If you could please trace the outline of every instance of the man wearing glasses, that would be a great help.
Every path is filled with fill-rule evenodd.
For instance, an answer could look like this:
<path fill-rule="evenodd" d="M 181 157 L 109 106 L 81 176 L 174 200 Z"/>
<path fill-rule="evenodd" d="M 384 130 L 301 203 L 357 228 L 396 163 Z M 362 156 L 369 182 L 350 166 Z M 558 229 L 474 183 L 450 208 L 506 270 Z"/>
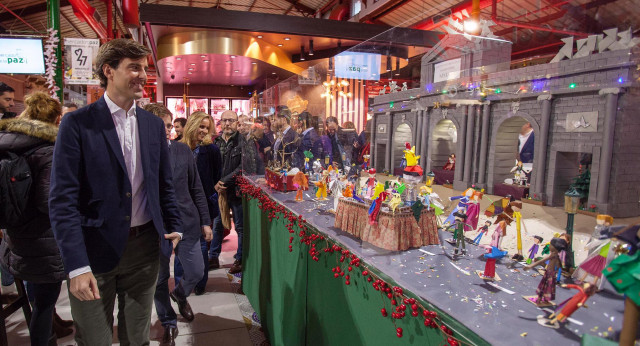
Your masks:
<path fill-rule="evenodd" d="M 216 138 L 215 143 L 220 150 L 222 158 L 221 178 L 214 188 L 221 195 L 225 194 L 229 207 L 233 214 L 233 220 L 238 237 L 238 246 L 233 266 L 230 268 L 229 273 L 234 274 L 242 271 L 243 214 L 242 200 L 238 192 L 236 184 L 236 177 L 241 176 L 244 170 L 247 174 L 253 174 L 255 171 L 255 162 L 246 162 L 243 166 L 243 149 L 246 145 L 246 141 L 238 132 L 238 116 L 234 111 L 228 110 L 221 114 L 221 118 L 220 122 L 222 131 L 222 135 Z M 213 239 L 210 247 L 209 256 L 210 269 L 219 268 L 219 256 L 221 252 L 222 242 L 224 236 L 221 216 L 217 216 L 214 221 Z"/>

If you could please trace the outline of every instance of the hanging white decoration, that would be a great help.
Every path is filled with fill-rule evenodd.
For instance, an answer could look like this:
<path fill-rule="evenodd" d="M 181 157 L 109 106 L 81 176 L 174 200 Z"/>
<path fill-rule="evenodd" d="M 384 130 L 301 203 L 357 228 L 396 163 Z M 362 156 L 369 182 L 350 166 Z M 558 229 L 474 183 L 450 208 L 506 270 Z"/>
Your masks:
<path fill-rule="evenodd" d="M 59 42 L 58 31 L 52 28 L 48 28 L 48 36 L 45 42 L 44 48 L 45 48 L 44 54 L 45 58 L 45 72 L 46 84 L 48 88 L 50 95 L 57 100 L 59 100 L 57 93 L 60 89 L 55 83 L 56 69 L 58 62 L 55 51 L 58 46 Z"/>

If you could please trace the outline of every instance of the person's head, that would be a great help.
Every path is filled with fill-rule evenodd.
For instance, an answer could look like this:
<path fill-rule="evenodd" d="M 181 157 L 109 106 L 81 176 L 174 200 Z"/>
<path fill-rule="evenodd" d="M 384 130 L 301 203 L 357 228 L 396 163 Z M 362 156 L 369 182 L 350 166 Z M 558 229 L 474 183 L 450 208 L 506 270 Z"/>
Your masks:
<path fill-rule="evenodd" d="M 115 39 L 106 43 L 100 47 L 95 61 L 98 75 L 102 87 L 106 89 L 109 97 L 116 103 L 120 102 L 129 104 L 143 96 L 143 89 L 147 79 L 147 67 L 148 69 L 147 57 L 151 52 L 147 47 L 129 39 Z"/>
<path fill-rule="evenodd" d="M 221 115 L 221 119 L 220 121 L 222 133 L 227 136 L 231 136 L 238 131 L 238 117 L 237 113 L 231 110 L 225 110 Z"/>
<path fill-rule="evenodd" d="M 44 92 L 37 91 L 32 93 L 25 98 L 25 109 L 19 117 L 28 119 L 37 120 L 49 123 L 55 124 L 57 123 L 62 112 L 62 105 L 48 94 Z"/>
<path fill-rule="evenodd" d="M 492 225 L 492 221 L 488 220 L 486 221 L 485 222 L 485 226 L 487 226 L 487 227 Z"/>
<path fill-rule="evenodd" d="M 332 116 L 326 118 L 326 131 L 328 135 L 335 135 L 339 127 L 337 118 Z"/>
<path fill-rule="evenodd" d="M 350 121 L 347 121 L 343 123 L 342 126 L 344 129 L 350 129 L 355 130 L 356 128 L 354 123 Z"/>
<path fill-rule="evenodd" d="M 567 241 L 565 239 L 561 238 L 552 238 L 550 242 L 550 247 L 551 251 L 554 251 L 559 252 L 567 249 L 568 245 Z"/>
<path fill-rule="evenodd" d="M 484 193 L 480 191 L 475 191 L 475 189 L 472 193 L 471 198 L 471 200 L 477 201 L 482 200 Z"/>
<path fill-rule="evenodd" d="M 529 132 L 533 129 L 531 124 L 532 123 L 528 122 L 524 124 L 521 129 L 521 134 L 525 134 Z"/>
<path fill-rule="evenodd" d="M 271 132 L 272 130 L 272 124 L 271 119 L 267 116 L 261 116 L 260 118 L 259 116 L 260 123 L 262 123 L 264 127 L 264 132 L 267 133 Z"/>
<path fill-rule="evenodd" d="M 252 118 L 247 115 L 242 115 L 238 116 L 238 123 L 237 127 L 238 131 L 241 134 L 245 136 L 249 134 L 250 131 L 253 124 Z"/>
<path fill-rule="evenodd" d="M 69 102 L 67 103 L 65 103 L 62 108 L 62 116 L 63 116 L 67 113 L 72 112 L 78 109 L 78 107 L 75 103 Z"/>
<path fill-rule="evenodd" d="M 596 221 L 598 225 L 602 225 L 609 226 L 613 223 L 613 217 L 609 216 L 611 215 L 602 214 L 598 214 L 596 218 Z"/>
<path fill-rule="evenodd" d="M 536 236 L 538 235 L 534 236 L 534 242 L 537 244 L 539 244 L 543 242 L 543 238 L 540 236 Z"/>
<path fill-rule="evenodd" d="M 184 128 L 187 122 L 187 119 L 185 118 L 176 118 L 174 121 L 174 129 L 178 137 L 183 135 Z"/>
<path fill-rule="evenodd" d="M 279 130 L 283 130 L 290 124 L 291 118 L 291 114 L 289 110 L 285 108 L 277 112 L 275 116 L 275 124 L 277 129 Z"/>
<path fill-rule="evenodd" d="M 0 113 L 7 113 L 10 108 L 14 106 L 14 102 L 15 90 L 10 86 L 0 81 Z"/>
<path fill-rule="evenodd" d="M 211 135 L 215 130 L 214 122 L 211 116 L 204 112 L 200 111 L 193 112 L 187 121 L 183 131 L 183 137 L 181 141 L 189 146 L 192 150 L 195 149 L 198 144 L 206 145 L 211 143 Z"/>
<path fill-rule="evenodd" d="M 262 139 L 264 135 L 264 128 L 263 124 L 257 123 L 252 124 L 251 133 L 256 139 Z"/>
<path fill-rule="evenodd" d="M 145 110 L 157 116 L 163 120 L 165 127 L 166 139 L 170 139 L 171 131 L 173 128 L 172 119 L 172 115 L 170 111 L 163 105 L 159 103 L 151 103 L 144 106 Z"/>

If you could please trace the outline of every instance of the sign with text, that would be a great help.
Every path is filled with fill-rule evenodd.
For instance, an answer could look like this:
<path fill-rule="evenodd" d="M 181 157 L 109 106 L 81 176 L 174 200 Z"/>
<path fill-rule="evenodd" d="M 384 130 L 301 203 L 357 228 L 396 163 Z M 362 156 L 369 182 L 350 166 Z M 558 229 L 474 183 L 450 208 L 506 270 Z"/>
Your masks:
<path fill-rule="evenodd" d="M 99 47 L 99 39 L 64 38 L 64 70 L 64 80 L 65 84 L 98 85 L 100 81 L 95 73 L 94 59 L 96 58 Z"/>
<path fill-rule="evenodd" d="M 339 78 L 370 80 L 379 80 L 380 78 L 381 55 L 377 54 L 345 51 L 335 56 L 335 76 Z"/>
<path fill-rule="evenodd" d="M 459 59 L 454 59 L 435 64 L 434 67 L 434 83 L 452 80 L 460 78 L 461 68 L 461 58 L 457 58 Z"/>
<path fill-rule="evenodd" d="M 8 38 L 0 38 L 0 47 L 3 47 L 0 51 L 0 73 L 29 74 L 45 74 L 45 69 L 42 40 L 38 39 Z"/>

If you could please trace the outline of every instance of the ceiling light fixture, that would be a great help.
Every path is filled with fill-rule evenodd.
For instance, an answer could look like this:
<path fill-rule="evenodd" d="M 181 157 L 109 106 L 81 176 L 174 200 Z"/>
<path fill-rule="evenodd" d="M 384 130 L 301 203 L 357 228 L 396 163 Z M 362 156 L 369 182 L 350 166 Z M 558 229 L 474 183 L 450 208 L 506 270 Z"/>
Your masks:
<path fill-rule="evenodd" d="M 398 76 L 400 75 L 400 58 L 396 58 L 396 62 L 395 75 Z"/>
<path fill-rule="evenodd" d="M 386 62 L 386 70 L 387 72 L 391 71 L 391 66 L 392 64 L 391 59 L 391 55 L 387 55 Z"/>
<path fill-rule="evenodd" d="M 197 64 L 193 63 L 190 63 L 191 66 L 195 66 Z"/>
<path fill-rule="evenodd" d="M 314 54 L 313 44 L 313 40 L 311 38 L 309 41 L 309 56 L 313 56 Z"/>
<path fill-rule="evenodd" d="M 276 46 L 281 47 L 283 46 L 283 44 L 279 44 Z"/>
<path fill-rule="evenodd" d="M 182 58 L 181 57 L 177 57 L 176 60 L 181 60 Z"/>
<path fill-rule="evenodd" d="M 465 20 L 463 25 L 465 33 L 474 34 L 478 33 L 479 29 L 479 24 L 476 20 L 470 19 L 466 20 Z"/>
<path fill-rule="evenodd" d="M 229 56 L 233 59 L 234 59 L 237 57 L 234 55 Z"/>
<path fill-rule="evenodd" d="M 252 65 L 256 65 L 258 63 L 256 62 L 252 62 Z"/>
<path fill-rule="evenodd" d="M 258 35 L 257 37 L 258 39 L 262 39 L 264 37 L 262 35 Z"/>
<path fill-rule="evenodd" d="M 209 60 L 203 60 L 203 62 L 208 63 L 209 63 Z"/>
<path fill-rule="evenodd" d="M 238 73 L 240 71 L 238 70 L 234 70 L 235 73 Z"/>
<path fill-rule="evenodd" d="M 275 75 L 276 73 L 277 72 L 273 72 L 271 73 Z"/>
<path fill-rule="evenodd" d="M 206 55 L 201 55 L 201 58 L 206 58 Z"/>
<path fill-rule="evenodd" d="M 304 45 L 301 45 L 300 60 L 301 61 L 305 61 L 305 52 Z"/>
<path fill-rule="evenodd" d="M 289 41 L 291 39 L 289 37 L 285 37 L 284 39 L 285 41 Z"/>

